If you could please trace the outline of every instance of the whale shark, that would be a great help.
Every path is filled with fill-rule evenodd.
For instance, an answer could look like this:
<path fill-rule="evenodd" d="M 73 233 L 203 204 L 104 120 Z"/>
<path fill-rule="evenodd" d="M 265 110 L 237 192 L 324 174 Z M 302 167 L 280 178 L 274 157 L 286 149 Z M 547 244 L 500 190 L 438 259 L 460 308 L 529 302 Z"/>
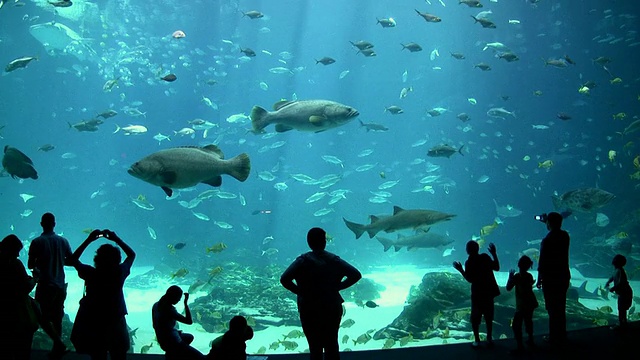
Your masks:
<path fill-rule="evenodd" d="M 82 61 L 89 59 L 97 54 L 95 50 L 91 47 L 89 43 L 91 39 L 84 38 L 67 26 L 58 22 L 52 21 L 44 23 L 32 25 L 29 29 L 30 34 L 42 44 L 49 55 L 55 55 L 59 53 L 72 55 Z"/>

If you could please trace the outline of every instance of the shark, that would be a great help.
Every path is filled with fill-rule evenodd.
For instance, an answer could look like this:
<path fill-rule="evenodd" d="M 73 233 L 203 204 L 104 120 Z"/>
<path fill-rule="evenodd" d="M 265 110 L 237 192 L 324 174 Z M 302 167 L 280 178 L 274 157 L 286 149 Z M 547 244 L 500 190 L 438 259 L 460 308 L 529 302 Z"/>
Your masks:
<path fill-rule="evenodd" d="M 371 239 L 380 231 L 384 231 L 388 233 L 406 229 L 421 229 L 445 221 L 449 221 L 457 215 L 431 210 L 421 209 L 412 209 L 406 210 L 395 205 L 393 215 L 387 216 L 378 216 L 370 215 L 371 224 L 359 224 L 343 219 L 346 225 L 355 235 L 358 240 L 366 231 Z"/>
<path fill-rule="evenodd" d="M 72 55 L 82 61 L 89 59 L 97 55 L 96 51 L 89 45 L 90 39 L 84 38 L 67 26 L 59 22 L 51 21 L 30 26 L 29 30 L 30 34 L 44 46 L 46 51 L 50 54 L 55 54 L 59 53 Z"/>
<path fill-rule="evenodd" d="M 586 286 L 588 281 L 586 280 L 578 287 L 571 286 L 567 294 L 567 298 L 575 300 L 583 299 L 602 300 L 608 300 L 608 291 L 604 290 L 597 286 L 593 291 L 587 291 Z"/>
<path fill-rule="evenodd" d="M 441 248 L 454 242 L 454 240 L 447 236 L 429 232 L 429 230 L 422 230 L 411 236 L 404 236 L 399 233 L 396 241 L 377 236 L 376 238 L 383 246 L 385 252 L 393 247 L 396 252 L 400 251 L 404 246 L 409 250 L 421 248 Z"/>
<path fill-rule="evenodd" d="M 521 215 L 522 211 L 518 209 L 513 206 L 508 204 L 504 206 L 500 206 L 494 198 L 493 200 L 498 216 L 503 218 L 508 217 L 516 217 Z"/>

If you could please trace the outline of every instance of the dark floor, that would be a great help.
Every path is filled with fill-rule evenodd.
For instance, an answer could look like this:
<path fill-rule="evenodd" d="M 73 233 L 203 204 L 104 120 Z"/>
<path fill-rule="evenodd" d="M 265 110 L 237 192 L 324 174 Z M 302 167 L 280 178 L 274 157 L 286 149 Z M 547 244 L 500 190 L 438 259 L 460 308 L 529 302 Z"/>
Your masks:
<path fill-rule="evenodd" d="M 588 360 L 592 359 L 603 360 L 628 359 L 636 358 L 640 352 L 640 322 L 634 322 L 624 331 L 614 331 L 606 327 L 589 329 L 570 332 L 566 346 L 554 349 L 544 342 L 541 336 L 535 338 L 538 344 L 537 348 L 519 356 L 513 356 L 509 352 L 514 346 L 513 339 L 498 340 L 493 348 L 472 349 L 469 343 L 433 346 L 370 351 L 346 352 L 341 354 L 341 360 L 377 360 L 444 359 L 448 360 L 457 359 L 499 360 L 504 359 L 547 359 Z M 289 354 L 285 355 L 269 355 L 268 360 L 289 360 L 308 359 L 308 354 Z M 143 355 L 135 354 L 127 358 L 138 360 L 160 360 L 165 358 L 160 355 Z M 35 350 L 31 360 L 47 360 L 46 353 Z M 76 360 L 87 359 L 89 357 L 73 353 L 63 359 L 68 360 Z"/>

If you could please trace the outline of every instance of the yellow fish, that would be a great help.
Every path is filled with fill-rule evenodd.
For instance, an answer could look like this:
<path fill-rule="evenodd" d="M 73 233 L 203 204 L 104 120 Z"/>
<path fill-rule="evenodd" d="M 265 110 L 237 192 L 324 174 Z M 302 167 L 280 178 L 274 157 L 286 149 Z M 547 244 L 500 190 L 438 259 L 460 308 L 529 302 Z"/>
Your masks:
<path fill-rule="evenodd" d="M 588 95 L 590 94 L 590 88 L 586 86 L 583 86 L 578 89 L 579 94 Z"/>
<path fill-rule="evenodd" d="M 495 221 L 494 220 L 493 224 L 487 225 L 482 227 L 480 231 L 481 236 L 483 237 L 487 236 L 493 232 L 498 226 L 499 224 Z"/>
<path fill-rule="evenodd" d="M 547 169 L 551 168 L 554 164 L 552 160 L 546 160 L 542 162 L 539 162 L 538 164 L 538 168 L 542 168 Z"/>
<path fill-rule="evenodd" d="M 537 90 L 532 93 L 536 96 L 542 96 L 543 94 L 543 92 L 541 90 Z"/>
<path fill-rule="evenodd" d="M 223 250 L 227 248 L 227 245 L 221 242 L 219 243 L 205 249 L 207 254 L 212 253 L 219 253 L 223 251 Z"/>
<path fill-rule="evenodd" d="M 145 202 L 146 201 L 146 197 L 142 194 L 139 194 L 137 198 L 138 202 L 139 201 Z"/>
<path fill-rule="evenodd" d="M 167 247 L 169 250 L 171 254 L 175 254 L 176 252 L 176 250 L 173 244 L 168 244 Z"/>
<path fill-rule="evenodd" d="M 614 162 L 617 155 L 617 152 L 614 150 L 609 150 L 608 155 L 609 160 L 612 162 Z"/>
<path fill-rule="evenodd" d="M 385 179 L 386 177 L 386 175 L 384 171 L 383 171 L 379 173 L 380 178 Z"/>
<path fill-rule="evenodd" d="M 640 169 L 640 155 L 639 155 L 635 157 L 633 161 L 634 166 L 636 169 Z"/>
<path fill-rule="evenodd" d="M 189 270 L 185 268 L 182 268 L 176 271 L 176 272 L 172 274 L 171 279 L 177 278 L 175 277 L 181 278 L 189 274 Z"/>
<path fill-rule="evenodd" d="M 616 114 L 614 114 L 613 117 L 614 120 L 618 119 L 619 120 L 624 120 L 626 117 L 626 113 L 622 112 Z"/>
<path fill-rule="evenodd" d="M 624 145 L 623 148 L 625 150 L 626 150 L 634 146 L 634 145 L 633 141 L 630 141 Z"/>
<path fill-rule="evenodd" d="M 636 180 L 640 180 L 640 170 L 634 173 L 630 175 L 629 175 L 631 179 Z"/>
<path fill-rule="evenodd" d="M 209 275 L 212 277 L 218 275 L 216 274 L 220 274 L 223 270 L 223 268 L 219 266 L 217 266 L 209 271 Z"/>
<path fill-rule="evenodd" d="M 629 236 L 626 232 L 622 231 L 615 235 L 617 238 L 622 239 L 628 238 Z"/>
<path fill-rule="evenodd" d="M 621 78 L 617 77 L 611 80 L 610 81 L 611 84 L 619 84 L 623 82 Z"/>
<path fill-rule="evenodd" d="M 90 234 L 93 230 L 92 228 L 86 228 L 81 231 L 86 234 Z"/>

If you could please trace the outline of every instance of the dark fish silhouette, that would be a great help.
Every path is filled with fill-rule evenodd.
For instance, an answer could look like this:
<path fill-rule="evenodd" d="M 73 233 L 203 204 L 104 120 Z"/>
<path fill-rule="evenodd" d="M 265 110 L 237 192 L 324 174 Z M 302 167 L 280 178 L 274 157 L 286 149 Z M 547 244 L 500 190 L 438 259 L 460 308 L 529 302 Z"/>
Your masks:
<path fill-rule="evenodd" d="M 4 148 L 4 155 L 2 161 L 2 165 L 4 169 L 12 178 L 30 179 L 38 179 L 37 171 L 34 167 L 31 159 L 26 155 L 17 149 L 7 145 Z"/>
<path fill-rule="evenodd" d="M 161 78 L 163 80 L 167 82 L 172 82 L 176 80 L 177 78 L 177 76 L 173 74 L 169 74 Z"/>

